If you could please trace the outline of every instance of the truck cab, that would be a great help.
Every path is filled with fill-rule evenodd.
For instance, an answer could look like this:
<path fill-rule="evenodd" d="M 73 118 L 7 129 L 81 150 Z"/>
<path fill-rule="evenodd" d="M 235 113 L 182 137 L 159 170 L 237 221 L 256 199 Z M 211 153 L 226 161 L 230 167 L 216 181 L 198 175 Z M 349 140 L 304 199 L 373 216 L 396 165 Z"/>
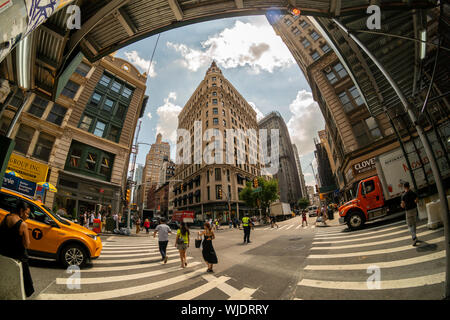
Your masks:
<path fill-rule="evenodd" d="M 344 204 L 343 206 L 339 207 L 340 223 L 346 223 L 350 229 L 360 229 L 367 221 L 371 221 L 382 217 L 386 215 L 388 211 L 383 193 L 382 185 L 378 176 L 373 176 L 359 182 L 356 195 L 356 198 Z"/>

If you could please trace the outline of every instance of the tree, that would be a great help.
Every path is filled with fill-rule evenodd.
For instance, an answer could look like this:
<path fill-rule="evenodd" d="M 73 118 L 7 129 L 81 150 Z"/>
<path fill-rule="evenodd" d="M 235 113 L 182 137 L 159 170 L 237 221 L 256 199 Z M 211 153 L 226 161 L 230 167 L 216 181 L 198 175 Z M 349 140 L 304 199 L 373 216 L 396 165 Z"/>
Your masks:
<path fill-rule="evenodd" d="M 310 202 L 308 198 L 300 198 L 298 201 L 298 206 L 301 208 L 299 209 L 304 209 L 310 205 Z"/>
<path fill-rule="evenodd" d="M 270 206 L 271 203 L 275 201 L 279 198 L 278 191 L 278 181 L 274 179 L 269 180 L 259 177 L 258 180 L 258 189 L 261 191 L 257 191 L 253 186 L 252 182 L 247 182 L 245 187 L 239 194 L 239 199 L 244 201 L 248 207 L 257 208 L 258 206 L 257 204 L 259 199 L 259 204 L 264 214 Z"/>

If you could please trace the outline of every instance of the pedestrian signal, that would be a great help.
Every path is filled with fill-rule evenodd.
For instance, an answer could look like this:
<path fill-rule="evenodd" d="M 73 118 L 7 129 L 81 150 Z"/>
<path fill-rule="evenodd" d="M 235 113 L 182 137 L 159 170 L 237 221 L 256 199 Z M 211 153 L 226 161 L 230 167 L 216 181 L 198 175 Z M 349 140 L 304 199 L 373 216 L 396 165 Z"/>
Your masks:
<path fill-rule="evenodd" d="M 258 187 L 258 179 L 256 178 L 254 178 L 253 183 L 253 187 L 256 188 Z"/>
<path fill-rule="evenodd" d="M 222 199 L 222 190 L 221 186 L 218 190 L 218 193 L 219 199 Z"/>
<path fill-rule="evenodd" d="M 130 195 L 131 191 L 129 188 L 126 193 L 126 201 L 129 202 L 130 200 Z"/>

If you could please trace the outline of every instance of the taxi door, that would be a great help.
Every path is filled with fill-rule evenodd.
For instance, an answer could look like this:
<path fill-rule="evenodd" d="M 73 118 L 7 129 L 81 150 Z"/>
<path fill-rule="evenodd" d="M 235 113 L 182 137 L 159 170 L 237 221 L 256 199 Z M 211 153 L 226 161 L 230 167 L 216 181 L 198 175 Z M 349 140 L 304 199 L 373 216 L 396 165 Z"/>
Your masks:
<path fill-rule="evenodd" d="M 29 250 L 47 253 L 52 254 L 56 254 L 58 248 L 60 235 L 61 232 L 59 227 L 50 225 L 54 220 L 44 212 L 44 210 L 33 204 L 29 203 L 30 205 L 30 215 L 26 222 L 27 223 L 30 237 L 30 245 Z M 54 225 L 57 225 L 55 221 Z"/>

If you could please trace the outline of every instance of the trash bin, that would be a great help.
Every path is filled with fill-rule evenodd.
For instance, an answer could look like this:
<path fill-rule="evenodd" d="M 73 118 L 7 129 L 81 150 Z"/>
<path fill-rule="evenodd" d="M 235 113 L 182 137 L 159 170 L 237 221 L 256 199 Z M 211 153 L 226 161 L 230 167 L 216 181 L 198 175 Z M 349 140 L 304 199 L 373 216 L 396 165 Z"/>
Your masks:
<path fill-rule="evenodd" d="M 94 219 L 93 222 L 93 231 L 98 234 L 101 233 L 101 220 L 99 219 Z"/>
<path fill-rule="evenodd" d="M 334 210 L 330 209 L 332 210 L 328 210 L 328 218 L 329 220 L 333 220 L 334 218 Z"/>

